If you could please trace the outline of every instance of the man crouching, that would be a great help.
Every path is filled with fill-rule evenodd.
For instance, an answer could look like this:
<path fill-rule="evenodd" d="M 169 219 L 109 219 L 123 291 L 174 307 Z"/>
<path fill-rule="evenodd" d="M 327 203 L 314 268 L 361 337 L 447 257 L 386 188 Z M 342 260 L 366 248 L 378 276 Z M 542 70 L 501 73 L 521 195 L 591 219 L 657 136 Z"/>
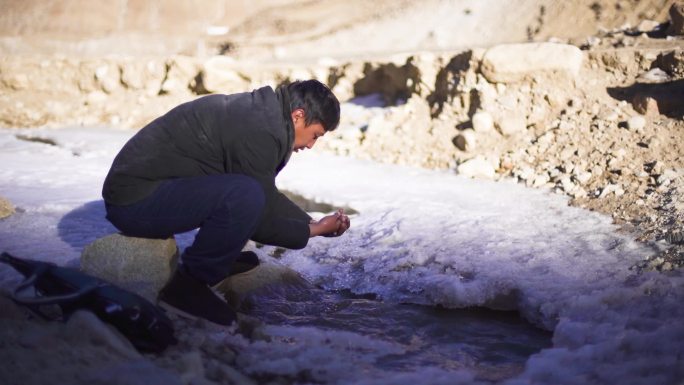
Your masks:
<path fill-rule="evenodd" d="M 177 311 L 224 325 L 231 325 L 236 319 L 235 311 L 209 289 L 227 277 L 256 267 L 260 261 L 254 253 L 241 251 L 248 240 L 294 249 L 304 248 L 311 236 L 340 236 L 350 227 L 350 221 L 342 210 L 316 221 L 276 189 L 275 177 L 287 163 L 293 151 L 312 148 L 318 138 L 338 127 L 340 116 L 339 102 L 329 88 L 315 80 L 296 82 L 276 88 L 264 87 L 250 92 L 227 95 L 209 95 L 178 106 L 145 126 L 125 144 L 114 160 L 104 183 L 103 192 L 108 220 L 125 235 L 149 238 L 164 238 L 199 228 L 192 245 L 183 251 L 178 269 L 159 294 L 160 303 Z"/>

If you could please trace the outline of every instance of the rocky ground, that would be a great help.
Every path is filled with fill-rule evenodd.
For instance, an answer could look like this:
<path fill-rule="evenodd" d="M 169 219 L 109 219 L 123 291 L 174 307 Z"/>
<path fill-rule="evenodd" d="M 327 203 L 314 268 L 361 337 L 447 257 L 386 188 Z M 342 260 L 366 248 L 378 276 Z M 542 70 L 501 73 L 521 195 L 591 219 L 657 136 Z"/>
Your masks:
<path fill-rule="evenodd" d="M 355 93 L 380 90 L 390 104 L 407 97 L 405 105 L 390 108 L 367 124 L 356 122 L 362 132 L 341 131 L 323 145 L 340 154 L 432 168 L 452 168 L 465 175 L 495 179 L 513 178 L 529 186 L 551 190 L 570 197 L 570 203 L 608 214 L 627 231 L 633 232 L 639 240 L 650 243 L 658 252 L 634 268 L 670 270 L 684 264 L 682 241 L 684 217 L 684 83 L 682 79 L 682 38 L 655 39 L 630 29 L 613 31 L 592 39 L 578 51 L 563 52 L 563 46 L 513 46 L 467 51 L 445 59 L 433 70 L 434 78 L 426 76 L 430 71 L 429 63 L 436 63 L 431 56 L 413 56 L 401 65 L 385 64 L 365 68 L 366 77 L 354 84 Z M 533 57 L 546 49 L 544 65 L 531 64 L 511 58 Z M 497 49 L 507 58 L 499 68 L 490 68 Z M 572 65 L 575 55 L 582 55 L 581 64 Z M 548 57 L 563 57 L 553 65 Z"/>

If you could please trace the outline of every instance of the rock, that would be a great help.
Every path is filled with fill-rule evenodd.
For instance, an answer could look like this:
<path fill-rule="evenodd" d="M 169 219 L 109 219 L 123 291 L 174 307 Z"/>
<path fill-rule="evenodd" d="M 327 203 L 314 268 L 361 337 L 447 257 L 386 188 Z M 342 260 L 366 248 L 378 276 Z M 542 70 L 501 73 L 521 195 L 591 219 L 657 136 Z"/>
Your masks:
<path fill-rule="evenodd" d="M 579 72 L 583 61 L 583 56 L 580 49 L 571 45 L 552 43 L 525 43 L 521 44 L 506 44 L 493 47 L 487 50 L 482 58 L 481 71 L 487 80 L 494 83 L 500 82 L 505 83 L 517 82 L 527 77 L 531 77 L 541 73 L 566 75 L 573 79 Z"/>
<path fill-rule="evenodd" d="M 484 111 L 479 111 L 474 114 L 472 118 L 472 122 L 473 130 L 477 132 L 491 132 L 494 127 L 494 121 L 492 117 L 488 112 Z"/>
<path fill-rule="evenodd" d="M 229 93 L 244 89 L 247 85 L 245 80 L 239 74 L 239 73 L 231 68 L 234 64 L 234 59 L 223 56 L 214 56 L 203 63 L 201 72 L 200 81 L 197 85 L 198 88 L 203 88 L 204 92 L 218 92 Z"/>
<path fill-rule="evenodd" d="M 587 183 L 592 177 L 592 173 L 590 172 L 583 171 L 579 169 L 575 169 L 575 177 L 577 181 L 580 185 L 583 185 Z"/>
<path fill-rule="evenodd" d="M 674 79 L 680 79 L 684 78 L 684 50 L 679 49 L 659 54 L 655 62 L 658 68 L 664 71 Z"/>
<path fill-rule="evenodd" d="M 658 21 L 652 20 L 643 20 L 637 25 L 636 30 L 639 32 L 645 33 L 646 32 L 650 32 L 657 28 L 660 24 Z"/>
<path fill-rule="evenodd" d="M 160 92 L 161 85 L 166 75 L 166 67 L 165 63 L 159 60 L 153 60 L 141 61 L 129 60 L 122 63 L 120 68 L 121 74 L 121 83 L 127 88 L 131 90 L 144 90 L 147 95 L 156 95 Z"/>
<path fill-rule="evenodd" d="M 462 134 L 458 134 L 452 141 L 453 143 L 459 150 L 464 151 L 466 151 L 467 145 L 467 143 L 465 138 Z"/>
<path fill-rule="evenodd" d="M 673 3 L 669 10 L 670 20 L 670 26 L 668 30 L 668 35 L 684 35 L 684 2 L 678 1 Z"/>
<path fill-rule="evenodd" d="M 525 181 L 531 181 L 531 179 L 535 176 L 535 172 L 534 169 L 528 166 L 523 166 L 518 170 L 515 172 L 516 176 Z"/>
<path fill-rule="evenodd" d="M 111 93 L 117 90 L 120 86 L 121 82 L 120 78 L 119 69 L 113 65 L 109 63 L 105 63 L 97 67 L 94 74 L 96 82 L 97 82 L 101 90 L 107 93 Z"/>
<path fill-rule="evenodd" d="M 627 128 L 637 131 L 641 130 L 645 127 L 646 123 L 646 119 L 642 116 L 633 116 L 626 122 Z"/>
<path fill-rule="evenodd" d="M 527 123 L 525 117 L 518 114 L 510 113 L 501 117 L 495 124 L 501 134 L 505 136 L 510 136 L 520 132 L 524 132 L 527 127 Z"/>
<path fill-rule="evenodd" d="M 559 160 L 565 164 L 570 164 L 568 165 L 570 166 L 565 168 L 566 172 L 570 172 L 573 167 L 574 169 L 574 166 L 572 166 L 571 160 L 574 155 L 576 151 L 576 148 L 571 147 L 567 147 L 562 150 L 559 155 Z"/>
<path fill-rule="evenodd" d="M 176 267 L 178 258 L 178 251 L 175 239 L 171 238 L 163 240 L 129 237 L 118 234 L 113 234 L 96 240 L 84 248 L 81 258 L 81 268 L 84 272 L 108 281 L 138 294 L 152 301 L 156 301 L 157 294 L 168 280 Z"/>
<path fill-rule="evenodd" d="M 178 56 L 167 61 L 166 65 L 167 69 L 166 76 L 161 86 L 160 92 L 165 93 L 187 93 L 191 88 L 195 88 L 195 79 L 199 73 L 199 67 L 196 62 L 191 58 L 182 56 Z"/>
<path fill-rule="evenodd" d="M 679 175 L 675 170 L 671 169 L 666 169 L 657 177 L 656 181 L 659 186 L 666 186 L 670 184 L 670 182 L 674 180 L 679 177 Z"/>
<path fill-rule="evenodd" d="M 660 115 L 658 103 L 653 97 L 642 94 L 638 94 L 634 96 L 632 103 L 634 110 L 638 112 L 643 115 L 647 116 L 656 117 Z"/>
<path fill-rule="evenodd" d="M 602 189 L 599 195 L 599 198 L 603 198 L 607 196 L 612 193 L 616 196 L 620 196 L 624 194 L 625 192 L 623 188 L 617 184 L 609 183 Z"/>
<path fill-rule="evenodd" d="M 482 156 L 476 156 L 476 157 L 466 161 L 458 166 L 458 174 L 468 177 L 475 178 L 480 177 L 482 178 L 493 179 L 496 171 L 496 167 L 490 162 Z"/>
<path fill-rule="evenodd" d="M 609 111 L 605 111 L 600 117 L 602 121 L 603 120 L 609 122 L 617 122 L 619 119 L 619 114 L 617 111 L 613 110 L 607 110 Z"/>
<path fill-rule="evenodd" d="M 472 151 L 476 146 L 476 135 L 473 129 L 466 129 L 459 134 L 453 138 L 452 142 L 459 150 L 464 151 Z"/>
<path fill-rule="evenodd" d="M 576 185 L 574 184 L 569 176 L 565 176 L 560 179 L 560 184 L 564 191 L 568 193 L 572 192 L 576 189 Z"/>
<path fill-rule="evenodd" d="M 660 68 L 654 68 L 639 76 L 637 79 L 642 82 L 653 83 L 660 83 L 665 82 L 670 80 L 670 76 L 665 71 Z"/>
<path fill-rule="evenodd" d="M 550 181 L 550 178 L 548 174 L 544 173 L 543 174 L 535 176 L 533 180 L 532 185 L 534 187 L 541 187 L 545 185 Z"/>
<path fill-rule="evenodd" d="M 5 198 L 4 197 L 0 196 L 0 219 L 3 219 L 8 217 L 14 214 L 15 213 L 15 209 L 11 202 Z"/>
<path fill-rule="evenodd" d="M 606 50 L 598 54 L 600 55 L 600 59 L 604 66 L 614 71 L 611 71 L 618 76 L 621 76 L 622 74 L 631 72 L 637 69 L 638 65 L 634 51 L 630 50 Z"/>
<path fill-rule="evenodd" d="M 247 296 L 268 290 L 272 288 L 287 286 L 295 288 L 308 288 L 311 286 L 298 272 L 281 265 L 270 263 L 263 263 L 255 268 L 245 273 L 234 275 L 222 281 L 214 287 L 218 292 L 222 293 L 228 302 L 238 309 Z"/>

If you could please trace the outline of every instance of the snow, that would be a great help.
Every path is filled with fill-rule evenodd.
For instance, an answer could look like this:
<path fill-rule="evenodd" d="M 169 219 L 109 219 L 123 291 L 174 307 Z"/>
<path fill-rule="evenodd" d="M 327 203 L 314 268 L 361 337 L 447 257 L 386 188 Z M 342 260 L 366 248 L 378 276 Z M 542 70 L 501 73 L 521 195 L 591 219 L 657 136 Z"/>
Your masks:
<path fill-rule="evenodd" d="M 483 306 L 499 309 L 517 309 L 528 320 L 553 332 L 553 347 L 530 357 L 523 373 L 507 382 L 511 384 L 544 383 L 608 383 L 659 384 L 680 383 L 684 377 L 684 278 L 681 271 L 635 275 L 628 267 L 653 252 L 616 228 L 608 217 L 568 206 L 565 197 L 511 183 L 467 179 L 445 171 L 433 171 L 347 159 L 312 151 L 296 154 L 278 178 L 279 187 L 333 205 L 352 207 L 360 213 L 352 216 L 352 228 L 341 238 L 314 238 L 305 249 L 285 253 L 280 262 L 304 274 L 310 281 L 329 289 L 348 289 L 356 293 L 374 293 L 387 302 L 405 302 L 452 307 Z M 21 256 L 75 266 L 84 245 L 115 230 L 105 220 L 99 189 L 114 155 L 133 132 L 106 128 L 65 128 L 32 130 L 0 130 L 0 194 L 16 204 L 17 214 L 0 221 L 0 249 Z M 318 381 L 332 383 L 356 383 L 363 367 L 371 367 L 378 357 L 399 353 L 404 347 L 346 332 L 331 332 L 310 328 L 268 325 L 271 342 L 243 343 L 244 352 L 238 360 L 248 373 L 296 373 L 312 366 L 323 371 L 312 374 Z M 367 379 L 366 383 L 411 384 L 474 383 L 468 371 L 454 373 L 428 367 L 420 371 Z M 0 287 L 7 288 L 16 283 L 19 276 L 6 266 L 0 266 Z M 56 145 L 18 139 L 17 135 L 51 139 Z M 188 235 L 178 241 L 187 245 Z"/>

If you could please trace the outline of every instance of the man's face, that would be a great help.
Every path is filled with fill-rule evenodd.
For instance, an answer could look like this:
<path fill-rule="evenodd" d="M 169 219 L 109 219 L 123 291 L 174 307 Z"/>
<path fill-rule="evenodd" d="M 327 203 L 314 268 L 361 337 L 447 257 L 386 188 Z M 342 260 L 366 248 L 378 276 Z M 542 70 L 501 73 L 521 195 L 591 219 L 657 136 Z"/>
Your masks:
<path fill-rule="evenodd" d="M 301 109 L 297 109 L 292 112 L 292 116 L 294 127 L 295 138 L 294 139 L 293 150 L 297 152 L 304 149 L 311 149 L 319 137 L 323 136 L 326 132 L 323 126 L 319 123 L 313 123 L 309 125 L 306 125 L 304 111 Z"/>

